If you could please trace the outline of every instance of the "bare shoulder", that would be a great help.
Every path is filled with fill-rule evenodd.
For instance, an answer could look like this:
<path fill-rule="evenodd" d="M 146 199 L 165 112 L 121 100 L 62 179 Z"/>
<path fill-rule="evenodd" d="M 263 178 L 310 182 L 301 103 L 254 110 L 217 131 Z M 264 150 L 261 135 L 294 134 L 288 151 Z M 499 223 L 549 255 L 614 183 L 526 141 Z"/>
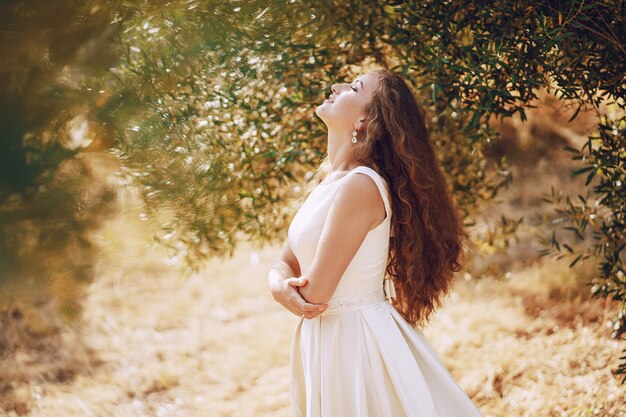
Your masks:
<path fill-rule="evenodd" d="M 352 175 L 342 184 L 337 192 L 336 203 L 344 209 L 353 213 L 366 214 L 370 219 L 377 220 L 382 212 L 384 217 L 384 204 L 377 185 L 373 179 L 368 174 L 361 174 L 357 172 Z"/>
<path fill-rule="evenodd" d="M 366 174 L 357 172 L 349 176 L 343 184 L 341 184 L 339 192 L 345 197 L 349 197 L 355 199 L 357 199 L 361 201 L 366 200 L 370 202 L 375 202 L 379 193 L 378 187 L 372 177 Z"/>

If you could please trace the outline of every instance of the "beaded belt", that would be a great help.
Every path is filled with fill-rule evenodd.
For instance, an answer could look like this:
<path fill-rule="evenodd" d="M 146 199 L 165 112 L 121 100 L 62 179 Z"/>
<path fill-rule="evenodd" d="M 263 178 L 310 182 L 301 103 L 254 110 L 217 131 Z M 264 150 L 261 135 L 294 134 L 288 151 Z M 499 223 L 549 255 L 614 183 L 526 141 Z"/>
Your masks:
<path fill-rule="evenodd" d="M 363 307 L 377 304 L 385 300 L 385 292 L 382 286 L 380 288 L 364 293 L 351 296 L 332 297 L 327 303 L 328 307 L 321 315 L 321 316 L 353 310 Z"/>

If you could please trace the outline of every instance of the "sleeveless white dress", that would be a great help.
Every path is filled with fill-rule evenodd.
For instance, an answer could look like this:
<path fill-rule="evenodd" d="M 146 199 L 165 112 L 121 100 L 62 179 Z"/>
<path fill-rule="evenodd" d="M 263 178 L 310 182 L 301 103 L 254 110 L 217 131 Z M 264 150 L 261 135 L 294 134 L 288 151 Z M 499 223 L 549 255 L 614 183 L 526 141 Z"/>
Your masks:
<path fill-rule="evenodd" d="M 365 166 L 358 166 L 339 179 L 327 184 L 320 184 L 312 191 L 296 213 L 288 229 L 288 241 L 300 265 L 302 273 L 306 274 L 313 260 L 325 221 L 334 197 L 341 183 L 350 175 L 361 173 L 372 178 L 381 192 L 387 216 L 382 222 L 368 233 L 341 279 L 325 313 L 311 319 L 302 318 L 297 324 L 292 341 L 290 371 L 290 392 L 292 417 L 483 417 L 479 410 L 453 378 L 421 331 L 410 325 L 390 303 L 388 298 L 395 295 L 384 279 L 388 256 L 391 214 L 390 201 L 386 181 L 374 170 Z"/>

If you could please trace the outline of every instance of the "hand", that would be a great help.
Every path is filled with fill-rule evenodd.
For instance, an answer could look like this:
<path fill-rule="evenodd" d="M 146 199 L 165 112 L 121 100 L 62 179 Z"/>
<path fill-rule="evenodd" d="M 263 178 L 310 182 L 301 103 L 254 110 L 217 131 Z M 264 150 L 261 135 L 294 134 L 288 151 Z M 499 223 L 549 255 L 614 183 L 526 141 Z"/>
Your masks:
<path fill-rule="evenodd" d="M 274 289 L 272 289 L 272 294 L 275 300 L 297 316 L 304 317 L 310 319 L 315 317 L 327 310 L 328 304 L 315 304 L 309 303 L 301 296 L 296 287 L 301 287 L 307 284 L 307 279 L 302 277 L 292 277 L 284 280 Z"/>

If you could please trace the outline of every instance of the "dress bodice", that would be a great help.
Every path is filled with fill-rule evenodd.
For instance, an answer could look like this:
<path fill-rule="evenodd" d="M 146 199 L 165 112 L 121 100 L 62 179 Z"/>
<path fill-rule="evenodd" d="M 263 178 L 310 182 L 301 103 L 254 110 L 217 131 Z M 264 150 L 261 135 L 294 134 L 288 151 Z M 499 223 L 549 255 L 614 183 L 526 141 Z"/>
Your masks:
<path fill-rule="evenodd" d="M 342 276 L 332 298 L 357 295 L 381 288 L 383 281 L 388 260 L 391 219 L 392 214 L 388 186 L 383 177 L 371 168 L 364 166 L 358 166 L 339 179 L 326 184 L 320 184 L 313 189 L 298 210 L 291 223 L 288 230 L 288 241 L 299 263 L 302 274 L 306 274 L 312 264 L 326 219 L 335 196 L 340 188 L 340 184 L 348 177 L 359 173 L 367 175 L 375 182 L 382 196 L 386 213 L 385 219 L 374 228 L 370 230 Z"/>

